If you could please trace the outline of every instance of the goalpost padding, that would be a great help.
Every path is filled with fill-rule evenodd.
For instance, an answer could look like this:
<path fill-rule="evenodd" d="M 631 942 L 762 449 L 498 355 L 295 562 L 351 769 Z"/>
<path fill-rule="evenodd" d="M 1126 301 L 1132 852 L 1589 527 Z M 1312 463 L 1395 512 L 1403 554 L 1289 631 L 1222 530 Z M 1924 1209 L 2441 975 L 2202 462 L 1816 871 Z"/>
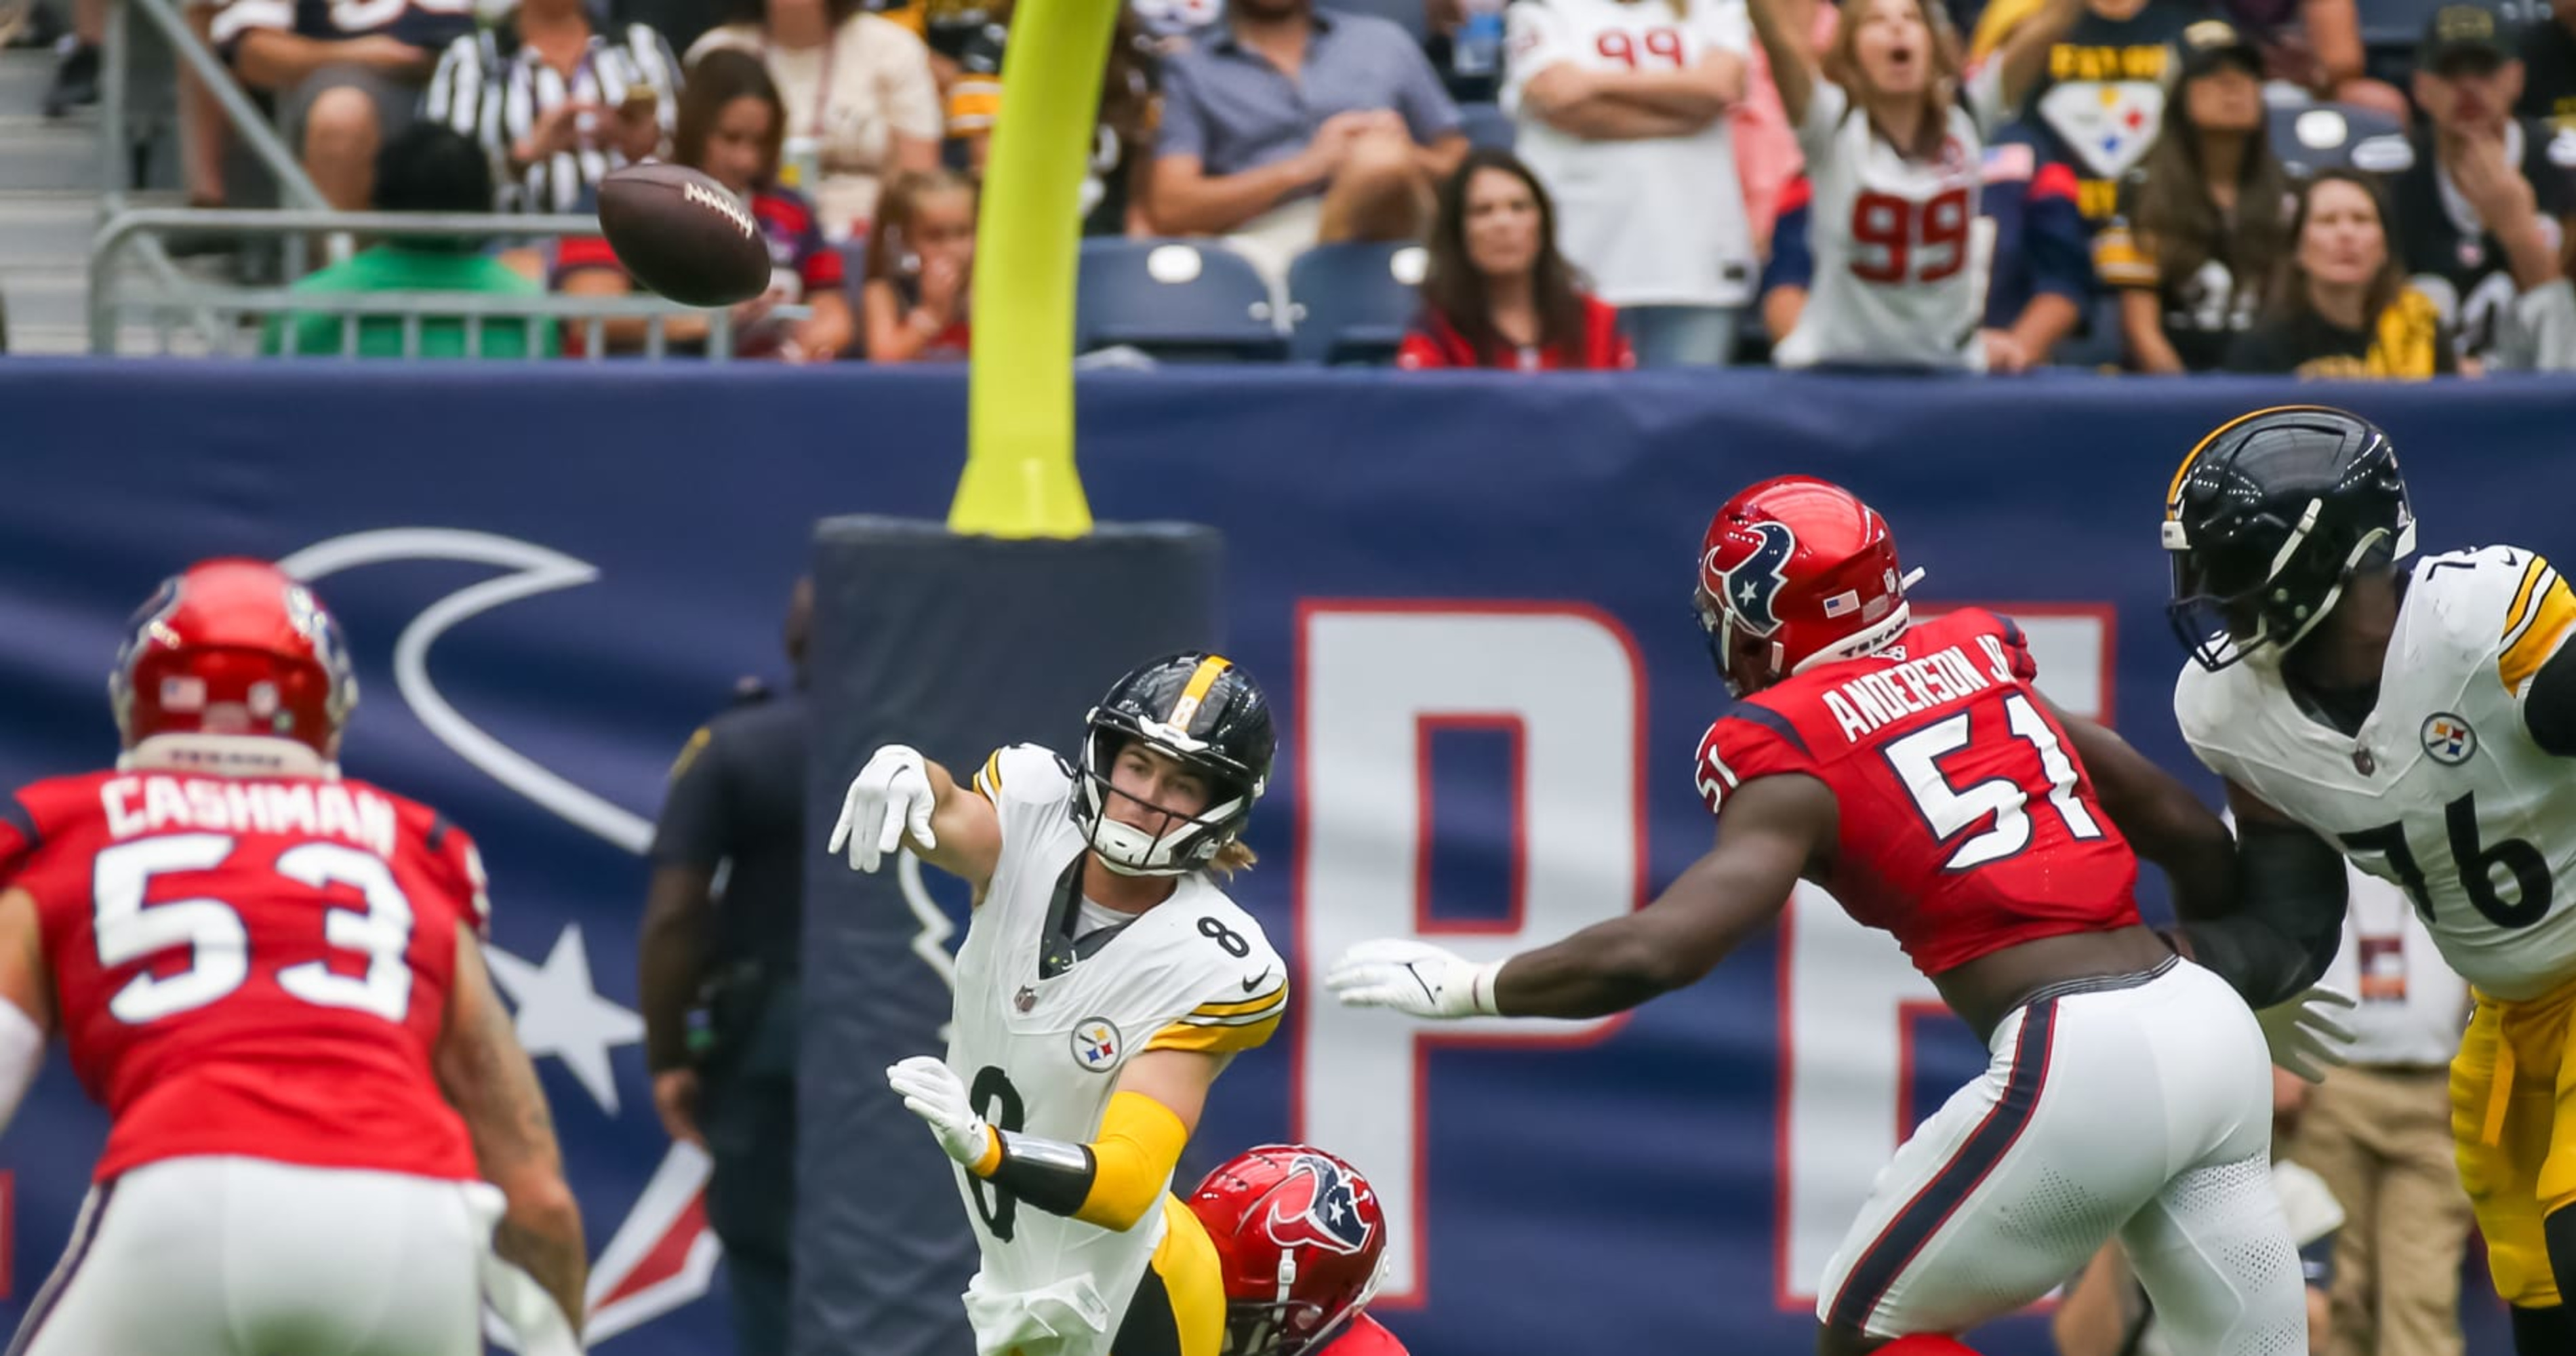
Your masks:
<path fill-rule="evenodd" d="M 919 874 L 945 911 L 909 898 L 895 866 L 864 876 L 822 850 L 850 779 L 880 744 L 909 743 L 966 781 L 992 749 L 1023 740 L 1071 754 L 1087 711 L 1121 674 L 1150 657 L 1218 643 L 1222 537 L 1212 529 L 1188 525 L 1101 526 L 1083 538 L 959 537 L 934 523 L 848 516 L 820 523 L 814 545 L 815 609 L 809 672 L 813 705 L 807 814 L 811 853 L 805 887 L 793 1351 L 799 1356 L 960 1356 L 973 1350 L 958 1297 L 975 1268 L 975 1250 L 948 1161 L 922 1123 L 887 1089 L 882 1070 L 910 1054 L 943 1054 L 952 999 L 943 967 L 958 938 L 939 945 L 924 918 L 963 917 L 965 888 L 932 869 Z"/>

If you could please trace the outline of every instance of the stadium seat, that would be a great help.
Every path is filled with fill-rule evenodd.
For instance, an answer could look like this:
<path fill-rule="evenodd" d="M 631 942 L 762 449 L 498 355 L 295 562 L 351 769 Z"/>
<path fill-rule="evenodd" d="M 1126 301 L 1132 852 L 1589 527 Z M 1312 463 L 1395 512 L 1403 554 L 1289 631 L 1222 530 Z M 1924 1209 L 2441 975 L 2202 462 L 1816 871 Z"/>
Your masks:
<path fill-rule="evenodd" d="M 1429 32 L 1426 0 L 1329 0 L 1323 7 L 1332 10 L 1382 18 L 1402 26 L 1419 45 Z"/>
<path fill-rule="evenodd" d="M 1494 103 L 1465 103 L 1459 107 L 1465 124 L 1463 129 L 1474 147 L 1510 150 L 1515 146 L 1517 128 L 1514 120 Z"/>
<path fill-rule="evenodd" d="M 1416 244 L 1348 243 L 1318 246 L 1296 257 L 1286 277 L 1292 322 L 1291 355 L 1295 360 L 1325 363 L 1381 363 L 1393 360 L 1407 325 L 1420 304 L 1416 290 L 1423 270 L 1424 250 Z"/>
<path fill-rule="evenodd" d="M 1287 342 L 1277 326 L 1269 288 L 1249 261 L 1215 241 L 1145 240 L 1096 237 L 1084 239 L 1080 258 L 1076 328 L 1080 350 L 1125 344 L 1167 361 L 1275 361 L 1286 357 Z"/>
<path fill-rule="evenodd" d="M 2328 168 L 2349 168 L 2390 175 L 2411 165 L 2412 155 L 2403 126 L 2382 113 L 2346 104 L 2318 103 L 2269 107 L 2269 138 L 2276 154 L 2296 172 L 2309 173 Z"/>

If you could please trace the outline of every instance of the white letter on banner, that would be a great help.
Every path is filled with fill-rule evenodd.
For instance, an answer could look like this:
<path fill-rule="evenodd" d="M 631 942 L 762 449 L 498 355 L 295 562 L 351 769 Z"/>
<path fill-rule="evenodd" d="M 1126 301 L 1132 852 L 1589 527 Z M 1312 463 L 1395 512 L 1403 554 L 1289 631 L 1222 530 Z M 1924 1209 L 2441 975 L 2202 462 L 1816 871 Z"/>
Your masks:
<path fill-rule="evenodd" d="M 1775 1248 L 1777 1298 L 1783 1308 L 1813 1307 L 1818 1279 L 1867 1197 L 1871 1182 L 1913 1127 L 1909 1122 L 1937 1110 L 1938 1101 L 1907 1106 L 1912 1067 L 1908 1018 L 1919 1011 L 1944 1012 L 1940 997 L 1887 933 L 1862 928 L 1824 890 L 1801 884 L 1779 935 L 1784 954 L 1780 1057 L 1787 1070 L 1778 1170 L 1786 1183 L 1783 1235 Z M 2099 720 L 2109 715 L 2115 616 L 2110 608 L 2059 604 L 1993 607 L 2021 627 L 2040 674 L 2037 686 L 2070 716 Z"/>
<path fill-rule="evenodd" d="M 1381 1011 L 1342 1008 L 1321 990 L 1321 971 L 1349 945 L 1378 936 L 1410 936 L 1435 941 L 1478 963 L 1501 958 L 1636 908 L 1644 902 L 1643 669 L 1625 629 L 1598 610 L 1558 604 L 1309 603 L 1300 610 L 1300 708 L 1292 722 L 1300 828 L 1293 951 L 1301 966 L 1290 1122 L 1295 1136 L 1345 1156 L 1370 1177 L 1391 1225 L 1386 1300 L 1421 1303 L 1433 1226 L 1428 1212 L 1426 1059 L 1436 1045 L 1585 1043 L 1604 1036 L 1617 1021 L 1553 1022 L 1476 1019 L 1431 1027 Z M 1519 822 L 1505 830 L 1520 858 L 1510 923 L 1443 924 L 1427 916 L 1425 727 L 1488 721 L 1518 729 Z"/>

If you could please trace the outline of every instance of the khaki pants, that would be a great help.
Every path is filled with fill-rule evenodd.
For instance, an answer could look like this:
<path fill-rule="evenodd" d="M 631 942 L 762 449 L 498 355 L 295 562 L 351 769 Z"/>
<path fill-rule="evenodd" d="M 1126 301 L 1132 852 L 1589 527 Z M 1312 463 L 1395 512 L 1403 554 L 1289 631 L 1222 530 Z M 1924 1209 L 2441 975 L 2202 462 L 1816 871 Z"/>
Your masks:
<path fill-rule="evenodd" d="M 2335 1243 L 2330 1356 L 2460 1356 L 2464 1345 L 2456 1313 L 2464 1249 L 2473 1224 L 2470 1203 L 2459 1182 L 2445 1069 L 2408 1070 L 2354 1066 L 2337 1070 L 2309 1094 L 2289 1158 L 2320 1174 L 2343 1206 L 2347 1216 Z"/>

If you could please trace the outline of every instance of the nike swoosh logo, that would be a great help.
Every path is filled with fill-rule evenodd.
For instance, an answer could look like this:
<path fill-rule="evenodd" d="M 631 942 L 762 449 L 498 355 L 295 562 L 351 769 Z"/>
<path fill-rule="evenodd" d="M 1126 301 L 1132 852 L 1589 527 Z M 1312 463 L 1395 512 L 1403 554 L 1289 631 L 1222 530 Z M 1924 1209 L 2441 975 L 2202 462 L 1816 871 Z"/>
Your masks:
<path fill-rule="evenodd" d="M 1267 979 L 1267 969 L 1253 977 L 1242 981 L 1241 980 L 1243 993 L 1250 994 L 1258 991 L 1258 989 Z"/>

